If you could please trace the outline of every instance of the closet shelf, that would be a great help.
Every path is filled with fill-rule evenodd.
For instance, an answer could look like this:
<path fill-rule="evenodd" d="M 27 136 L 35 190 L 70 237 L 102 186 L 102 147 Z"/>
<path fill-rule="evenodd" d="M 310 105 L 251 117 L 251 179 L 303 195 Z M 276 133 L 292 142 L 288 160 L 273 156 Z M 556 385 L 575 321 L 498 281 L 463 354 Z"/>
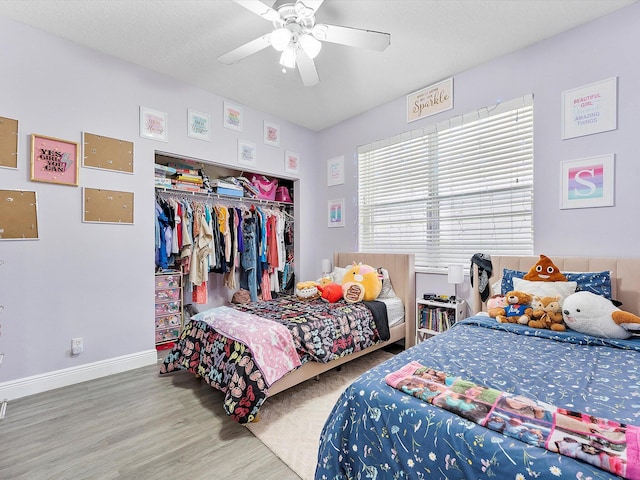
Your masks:
<path fill-rule="evenodd" d="M 170 195 L 181 195 L 185 197 L 204 198 L 218 199 L 226 201 L 238 202 L 246 204 L 256 204 L 280 206 L 293 206 L 293 202 L 283 202 L 260 199 L 256 198 L 240 197 L 223 195 L 215 193 L 199 192 L 195 192 L 184 190 L 174 189 L 156 186 L 156 192 L 163 193 Z"/>

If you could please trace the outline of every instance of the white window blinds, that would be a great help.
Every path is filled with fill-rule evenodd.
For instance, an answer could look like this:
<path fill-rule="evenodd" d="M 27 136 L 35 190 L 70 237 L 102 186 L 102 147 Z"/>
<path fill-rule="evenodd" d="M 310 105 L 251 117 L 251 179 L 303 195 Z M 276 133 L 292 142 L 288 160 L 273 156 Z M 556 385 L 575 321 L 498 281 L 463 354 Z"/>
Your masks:
<path fill-rule="evenodd" d="M 474 253 L 524 255 L 533 253 L 533 95 L 524 97 L 449 120 L 424 129 L 404 133 L 394 138 L 359 147 L 358 152 L 359 188 L 359 251 L 415 253 L 416 267 L 445 267 L 452 263 L 467 263 Z"/>

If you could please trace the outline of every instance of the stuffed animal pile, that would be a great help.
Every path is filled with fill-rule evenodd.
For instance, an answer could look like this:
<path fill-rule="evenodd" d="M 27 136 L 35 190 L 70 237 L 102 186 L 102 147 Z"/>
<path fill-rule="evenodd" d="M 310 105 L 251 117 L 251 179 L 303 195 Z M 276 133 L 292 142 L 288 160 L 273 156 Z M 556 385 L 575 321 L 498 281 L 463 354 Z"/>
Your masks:
<path fill-rule="evenodd" d="M 517 323 L 526 325 L 530 320 L 533 310 L 531 307 L 531 303 L 533 296 L 524 292 L 516 291 L 509 291 L 504 298 L 506 303 L 504 307 L 495 307 L 489 310 L 489 315 L 494 318 L 500 323 Z"/>
<path fill-rule="evenodd" d="M 495 318 L 499 323 L 517 323 L 540 329 L 548 329 L 556 331 L 562 331 L 566 329 L 563 323 L 562 311 L 559 297 L 542 296 L 534 295 L 519 291 L 507 292 L 506 299 L 508 306 L 504 307 L 504 314 L 499 310 L 488 310 L 490 316 Z M 522 278 L 531 282 L 566 282 L 567 278 L 553 262 L 546 255 L 540 255 L 539 259 Z"/>
<path fill-rule="evenodd" d="M 382 288 L 382 282 L 377 270 L 370 266 L 361 263 L 357 264 L 354 263 L 345 273 L 341 284 L 335 283 L 331 277 L 324 277 L 315 282 L 298 282 L 296 290 L 296 295 L 299 299 L 308 300 L 312 300 L 320 298 L 330 303 L 334 303 L 342 299 L 349 303 L 374 300 L 378 297 Z"/>
<path fill-rule="evenodd" d="M 626 339 L 632 336 L 636 332 L 640 333 L 640 317 L 621 310 L 610 300 L 602 296 L 586 291 L 579 291 L 566 296 L 563 301 L 561 296 L 532 295 L 521 291 L 512 291 L 503 296 L 497 295 L 487 301 L 488 314 L 501 323 L 519 323 L 535 328 L 561 332 L 569 329 L 589 335 L 607 338 Z M 538 261 L 522 278 L 531 282 L 566 282 L 567 278 L 551 260 L 543 254 Z"/>
<path fill-rule="evenodd" d="M 566 329 L 563 323 L 562 309 L 560 303 L 560 297 L 556 296 L 550 297 L 544 297 L 534 296 L 532 302 L 531 320 L 527 323 L 529 327 L 541 329 L 549 329 L 555 331 L 565 331 Z"/>

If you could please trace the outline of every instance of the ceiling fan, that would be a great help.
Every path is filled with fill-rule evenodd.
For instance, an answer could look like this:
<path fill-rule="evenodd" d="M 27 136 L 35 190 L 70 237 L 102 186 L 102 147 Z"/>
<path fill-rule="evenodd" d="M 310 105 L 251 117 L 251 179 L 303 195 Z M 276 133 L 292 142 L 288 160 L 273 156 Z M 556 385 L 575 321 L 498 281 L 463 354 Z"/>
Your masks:
<path fill-rule="evenodd" d="M 271 46 L 281 53 L 280 60 L 283 70 L 298 68 L 304 86 L 312 86 L 319 83 L 319 77 L 313 60 L 319 53 L 323 42 L 327 42 L 382 51 L 390 44 L 390 34 L 374 31 L 317 23 L 314 15 L 324 0 L 277 0 L 271 8 L 260 0 L 233 0 L 238 4 L 273 23 L 274 30 L 218 57 L 219 62 L 229 65 Z"/>

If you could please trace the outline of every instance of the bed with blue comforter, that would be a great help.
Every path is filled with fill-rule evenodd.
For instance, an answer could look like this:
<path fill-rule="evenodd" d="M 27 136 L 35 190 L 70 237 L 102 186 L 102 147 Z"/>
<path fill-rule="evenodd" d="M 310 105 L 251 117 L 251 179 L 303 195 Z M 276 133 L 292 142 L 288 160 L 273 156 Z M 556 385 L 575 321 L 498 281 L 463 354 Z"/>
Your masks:
<path fill-rule="evenodd" d="M 640 425 L 640 339 L 616 340 L 591 337 L 573 331 L 561 332 L 535 329 L 515 324 L 499 324 L 489 317 L 477 316 L 458 323 L 451 329 L 399 354 L 363 375 L 344 391 L 326 422 L 320 440 L 315 480 L 372 479 L 545 479 L 554 478 L 588 480 L 620 478 L 614 471 L 633 479 L 635 474 L 626 468 L 615 439 L 589 431 L 562 439 L 566 448 L 576 444 L 589 444 L 588 459 L 574 458 L 535 444 L 524 437 L 520 439 L 480 425 L 460 415 L 434 405 L 389 386 L 384 378 L 413 361 L 487 387 L 549 404 L 573 412 L 581 412 L 587 418 L 608 420 L 607 425 Z"/>

